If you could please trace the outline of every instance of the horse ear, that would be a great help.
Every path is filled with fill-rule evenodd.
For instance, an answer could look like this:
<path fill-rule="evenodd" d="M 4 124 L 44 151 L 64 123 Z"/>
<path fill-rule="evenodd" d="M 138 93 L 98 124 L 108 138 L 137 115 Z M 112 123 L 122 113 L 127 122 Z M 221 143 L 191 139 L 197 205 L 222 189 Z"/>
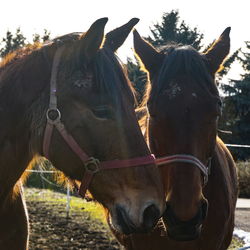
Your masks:
<path fill-rule="evenodd" d="M 151 44 L 144 40 L 136 30 L 133 31 L 134 41 L 134 49 L 136 54 L 143 64 L 148 71 L 150 72 L 154 71 L 157 66 L 162 59 L 163 55 L 158 52 Z"/>
<path fill-rule="evenodd" d="M 102 18 L 97 20 L 91 25 L 91 26 L 88 31 L 84 34 L 80 40 L 80 54 L 84 56 L 89 60 L 96 54 L 102 43 L 104 36 L 104 28 L 108 20 L 108 18 Z"/>
<path fill-rule="evenodd" d="M 137 18 L 132 18 L 129 22 L 122 26 L 113 30 L 106 34 L 106 38 L 103 47 L 107 47 L 111 49 L 111 50 L 115 52 L 124 42 L 127 37 L 132 29 L 139 21 L 139 19 Z"/>
<path fill-rule="evenodd" d="M 228 54 L 230 49 L 230 39 L 229 35 L 230 33 L 231 27 L 227 27 L 229 28 L 226 28 L 219 38 L 219 39 L 215 41 L 211 47 L 207 50 L 205 54 L 209 64 L 210 69 L 213 74 L 217 72 L 220 68 L 221 65 Z"/>

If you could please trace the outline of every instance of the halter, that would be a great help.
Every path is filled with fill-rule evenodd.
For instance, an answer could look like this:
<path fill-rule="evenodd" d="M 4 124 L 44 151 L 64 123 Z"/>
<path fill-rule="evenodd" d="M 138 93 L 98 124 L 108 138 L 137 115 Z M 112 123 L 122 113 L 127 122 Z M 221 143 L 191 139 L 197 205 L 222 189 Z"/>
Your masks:
<path fill-rule="evenodd" d="M 206 185 L 208 181 L 208 177 L 210 173 L 211 163 L 212 157 L 208 158 L 208 161 L 207 166 L 202 163 L 199 159 L 192 155 L 186 154 L 175 154 L 177 155 L 172 155 L 159 158 L 158 158 L 155 160 L 157 165 L 160 166 L 164 165 L 178 162 L 185 163 L 189 163 L 193 165 L 194 165 L 200 169 L 204 177 L 204 186 Z"/>
<path fill-rule="evenodd" d="M 123 168 L 132 167 L 151 164 L 155 164 L 155 159 L 154 155 L 150 155 L 128 159 L 122 160 L 118 159 L 107 161 L 100 162 L 99 160 L 93 157 L 88 156 L 71 135 L 67 131 L 64 125 L 61 120 L 61 113 L 57 106 L 57 83 L 57 74 L 59 66 L 61 56 L 64 49 L 64 46 L 58 48 L 54 57 L 53 61 L 51 77 L 50 84 L 50 94 L 49 107 L 46 114 L 47 122 L 44 134 L 43 145 L 43 152 L 45 157 L 49 160 L 49 150 L 54 126 L 61 135 L 65 141 L 74 153 L 79 157 L 83 164 L 85 170 L 78 193 L 84 198 L 86 194 L 88 188 L 95 173 L 102 170 L 109 169 Z"/>
<path fill-rule="evenodd" d="M 155 159 L 155 163 L 157 166 L 161 166 L 166 165 L 173 163 L 187 163 L 192 164 L 199 168 L 204 178 L 203 184 L 204 186 L 207 184 L 208 180 L 208 176 L 210 175 L 211 169 L 212 157 L 209 157 L 207 161 L 206 165 L 205 165 L 196 157 L 192 155 L 188 154 L 174 154 L 176 155 L 171 155 L 158 158 Z"/>

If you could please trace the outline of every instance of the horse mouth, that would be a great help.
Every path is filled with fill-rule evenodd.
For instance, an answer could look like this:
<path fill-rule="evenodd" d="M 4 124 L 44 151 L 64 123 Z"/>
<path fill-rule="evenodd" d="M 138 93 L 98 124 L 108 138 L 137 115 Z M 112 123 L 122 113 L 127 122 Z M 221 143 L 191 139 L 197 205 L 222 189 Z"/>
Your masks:
<path fill-rule="evenodd" d="M 182 221 L 178 219 L 174 212 L 169 205 L 163 216 L 163 220 L 167 230 L 167 234 L 170 239 L 178 241 L 190 241 L 195 240 L 200 237 L 202 229 L 202 222 L 204 221 L 206 213 L 204 213 L 203 209 L 199 209 L 197 213 L 191 220 L 187 221 Z"/>
<path fill-rule="evenodd" d="M 188 226 L 190 225 L 185 226 L 181 225 L 183 226 L 176 226 L 169 228 L 167 228 L 167 234 L 170 239 L 177 241 L 191 241 L 195 240 L 200 237 L 202 225 L 196 226 Z"/>

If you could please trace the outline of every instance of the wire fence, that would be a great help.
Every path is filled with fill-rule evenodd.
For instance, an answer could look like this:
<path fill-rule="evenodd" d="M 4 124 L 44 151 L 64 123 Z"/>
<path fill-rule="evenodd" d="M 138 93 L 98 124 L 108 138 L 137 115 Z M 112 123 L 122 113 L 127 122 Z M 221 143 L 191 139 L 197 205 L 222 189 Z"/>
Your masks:
<path fill-rule="evenodd" d="M 250 148 L 250 145 L 246 145 L 232 144 L 224 144 L 228 147 L 232 147 L 241 148 Z"/>

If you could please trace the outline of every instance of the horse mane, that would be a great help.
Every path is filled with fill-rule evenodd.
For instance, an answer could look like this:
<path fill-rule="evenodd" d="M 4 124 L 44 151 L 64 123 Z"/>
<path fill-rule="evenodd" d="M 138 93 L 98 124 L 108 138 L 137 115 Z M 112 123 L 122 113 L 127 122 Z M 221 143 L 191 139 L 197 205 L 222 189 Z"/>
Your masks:
<path fill-rule="evenodd" d="M 0 63 L 0 72 L 4 70 L 5 68 L 6 67 L 18 60 L 32 53 L 33 51 L 38 49 L 41 48 L 42 44 L 38 42 L 37 42 L 33 44 L 29 44 L 24 47 L 18 49 L 9 53 L 4 57 L 3 57 L 1 62 Z"/>

